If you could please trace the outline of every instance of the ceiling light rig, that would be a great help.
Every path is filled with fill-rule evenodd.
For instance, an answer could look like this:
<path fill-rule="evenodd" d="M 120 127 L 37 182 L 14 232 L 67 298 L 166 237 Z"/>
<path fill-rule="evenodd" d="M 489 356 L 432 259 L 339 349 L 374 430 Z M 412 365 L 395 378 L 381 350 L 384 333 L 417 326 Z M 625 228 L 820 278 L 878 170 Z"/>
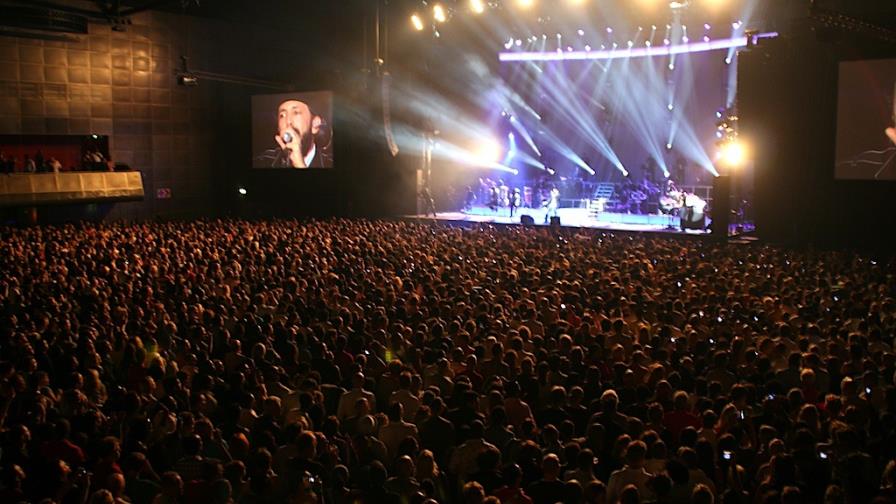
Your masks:
<path fill-rule="evenodd" d="M 427 31 L 432 33 L 434 37 L 439 37 L 439 25 L 448 23 L 455 17 L 464 15 L 481 16 L 492 10 L 503 10 L 521 13 L 550 7 L 563 8 L 570 12 L 592 3 L 587 0 L 505 0 L 462 0 L 446 1 L 420 0 L 418 8 L 410 15 L 410 24 L 413 29 L 420 32 Z M 706 4 L 717 7 L 729 0 L 663 0 L 658 4 L 665 5 L 667 1 L 672 16 L 681 16 L 689 7 Z M 661 43 L 666 46 L 675 44 L 670 35 L 672 25 L 666 24 L 666 36 L 654 38 L 657 33 L 657 25 L 651 25 L 651 35 L 644 45 L 648 47 L 657 46 Z M 707 43 L 710 36 L 710 24 L 704 24 L 705 31 L 697 39 Z M 551 17 L 541 13 L 537 18 L 539 25 L 551 22 Z M 732 24 L 735 30 L 743 27 L 745 23 L 735 18 Z M 691 41 L 685 29 L 681 37 L 681 43 L 687 44 Z M 578 29 L 573 35 L 585 36 L 585 29 Z M 607 35 L 612 36 L 613 28 L 607 27 Z M 638 28 L 639 33 L 646 30 L 643 25 Z M 592 45 L 597 40 L 590 40 Z"/>

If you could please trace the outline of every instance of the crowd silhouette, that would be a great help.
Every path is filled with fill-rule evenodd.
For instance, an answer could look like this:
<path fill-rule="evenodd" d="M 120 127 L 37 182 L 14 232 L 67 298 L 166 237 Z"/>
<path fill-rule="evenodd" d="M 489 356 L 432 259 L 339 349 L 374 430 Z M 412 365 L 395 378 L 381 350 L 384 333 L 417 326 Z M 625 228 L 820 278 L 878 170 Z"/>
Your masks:
<path fill-rule="evenodd" d="M 0 502 L 107 503 L 544 503 L 890 503 L 896 495 L 896 426 L 894 263 L 854 254 L 608 234 L 596 231 L 516 227 L 461 228 L 435 224 L 362 220 L 89 224 L 0 229 Z"/>

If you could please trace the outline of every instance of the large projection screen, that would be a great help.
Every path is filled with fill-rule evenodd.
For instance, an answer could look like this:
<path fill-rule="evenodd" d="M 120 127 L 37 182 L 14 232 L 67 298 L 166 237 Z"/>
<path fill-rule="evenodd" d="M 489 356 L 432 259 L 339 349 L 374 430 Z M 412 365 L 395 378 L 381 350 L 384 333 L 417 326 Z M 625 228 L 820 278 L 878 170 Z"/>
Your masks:
<path fill-rule="evenodd" d="M 330 168 L 334 167 L 332 118 L 333 108 L 333 93 L 328 91 L 302 92 L 252 96 L 253 168 L 305 169 L 310 168 Z"/>
<path fill-rule="evenodd" d="M 836 148 L 836 162 L 835 177 L 839 179 L 896 181 L 896 138 L 894 101 L 896 101 L 896 59 L 841 62 L 839 70 L 838 110 Z"/>

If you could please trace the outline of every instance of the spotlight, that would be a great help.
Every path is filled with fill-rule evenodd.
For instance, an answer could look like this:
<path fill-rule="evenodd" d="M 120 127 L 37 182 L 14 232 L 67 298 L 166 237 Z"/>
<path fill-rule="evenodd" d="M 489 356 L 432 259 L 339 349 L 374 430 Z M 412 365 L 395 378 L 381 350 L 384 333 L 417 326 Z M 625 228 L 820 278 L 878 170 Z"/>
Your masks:
<path fill-rule="evenodd" d="M 667 143 L 666 145 L 666 149 L 668 150 L 672 150 L 673 146 L 673 144 L 671 143 Z"/>
<path fill-rule="evenodd" d="M 442 23 L 447 20 L 447 16 L 444 7 L 440 4 L 436 4 L 433 8 L 433 15 L 436 22 Z"/>
<path fill-rule="evenodd" d="M 477 14 L 483 13 L 485 9 L 485 5 L 483 0 L 470 0 L 470 7 L 473 12 Z"/>
<path fill-rule="evenodd" d="M 578 35 L 580 36 L 584 36 L 584 30 L 580 29 L 577 32 Z"/>
<path fill-rule="evenodd" d="M 629 40 L 627 44 L 629 48 L 632 48 L 634 44 L 635 43 L 631 40 Z"/>
<path fill-rule="evenodd" d="M 732 58 L 730 57 L 726 57 L 725 60 L 726 65 L 730 65 L 732 62 Z"/>
<path fill-rule="evenodd" d="M 239 187 L 238 189 L 238 193 L 242 196 L 248 195 L 247 194 L 247 190 L 243 187 Z"/>
<path fill-rule="evenodd" d="M 484 164 L 496 164 L 501 158 L 501 148 L 499 143 L 493 140 L 486 140 L 477 146 L 473 154 L 477 162 Z"/>
<path fill-rule="evenodd" d="M 670 71 L 674 71 L 675 67 L 674 63 L 670 63 L 668 67 Z"/>
<path fill-rule="evenodd" d="M 519 47 L 522 45 L 522 41 L 521 39 L 517 39 L 515 42 L 515 44 L 518 48 Z"/>
<path fill-rule="evenodd" d="M 530 8 L 534 6 L 535 0 L 516 0 L 516 5 L 521 8 L 526 9 Z"/>
<path fill-rule="evenodd" d="M 675 110 L 674 109 L 674 104 L 670 103 L 668 106 L 668 110 L 671 111 Z"/>
<path fill-rule="evenodd" d="M 584 49 L 585 49 L 586 52 L 590 52 L 592 49 L 590 45 L 585 45 Z"/>
<path fill-rule="evenodd" d="M 514 43 L 514 41 L 511 37 L 504 45 L 505 49 L 511 49 Z"/>
<path fill-rule="evenodd" d="M 705 30 L 709 31 L 711 29 L 711 25 L 707 23 L 708 24 L 704 24 L 704 26 Z"/>
<path fill-rule="evenodd" d="M 411 17 L 411 22 L 416 31 L 421 31 L 424 29 L 424 25 L 422 20 L 420 16 L 417 14 L 413 14 Z"/>
<path fill-rule="evenodd" d="M 710 42 L 710 37 L 708 36 L 704 36 L 703 39 L 703 41 L 707 43 Z"/>
<path fill-rule="evenodd" d="M 742 165 L 746 159 L 746 152 L 744 147 L 738 140 L 733 140 L 723 146 L 721 150 L 721 156 L 723 161 L 729 166 L 734 167 L 738 167 Z"/>
<path fill-rule="evenodd" d="M 613 29 L 610 27 L 609 26 L 606 30 L 608 34 L 612 34 L 613 33 Z"/>

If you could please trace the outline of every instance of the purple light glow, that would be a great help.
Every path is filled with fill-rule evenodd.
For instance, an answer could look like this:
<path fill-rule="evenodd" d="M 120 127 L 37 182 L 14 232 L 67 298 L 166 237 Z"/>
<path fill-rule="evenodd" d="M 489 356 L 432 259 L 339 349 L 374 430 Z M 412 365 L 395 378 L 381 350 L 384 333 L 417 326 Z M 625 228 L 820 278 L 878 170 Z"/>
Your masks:
<path fill-rule="evenodd" d="M 604 50 L 598 51 L 546 52 L 505 52 L 499 53 L 499 61 L 506 62 L 551 61 L 584 60 L 606 60 L 628 58 L 649 57 L 696 53 L 746 47 L 748 42 L 747 37 L 736 37 L 738 38 L 716 40 L 708 42 L 700 42 L 662 47 L 644 47 L 623 51 L 610 51 Z M 779 35 L 773 32 L 756 35 L 755 39 L 774 38 Z"/>

